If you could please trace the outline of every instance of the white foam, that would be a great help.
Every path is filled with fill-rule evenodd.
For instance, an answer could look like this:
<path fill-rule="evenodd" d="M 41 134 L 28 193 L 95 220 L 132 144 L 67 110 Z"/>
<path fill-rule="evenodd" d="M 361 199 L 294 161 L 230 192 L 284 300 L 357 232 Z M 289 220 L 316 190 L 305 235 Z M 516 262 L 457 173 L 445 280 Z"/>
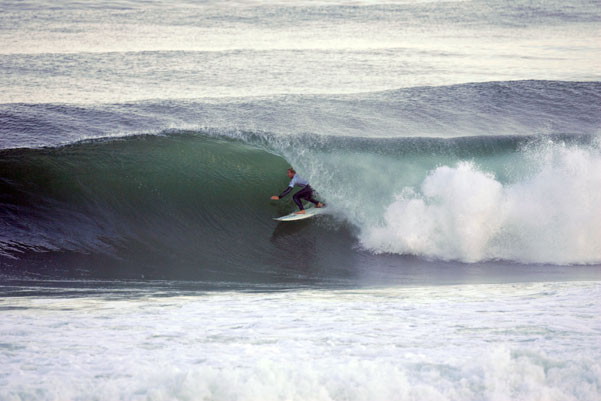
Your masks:
<path fill-rule="evenodd" d="M 526 151 L 526 166 L 531 166 L 532 171 L 524 172 L 512 183 L 502 183 L 492 174 L 469 162 L 461 162 L 454 166 L 441 166 L 432 171 L 417 189 L 405 188 L 387 208 L 382 224 L 363 224 L 360 240 L 364 247 L 378 253 L 414 254 L 443 259 L 471 262 L 493 259 L 504 259 L 525 262 L 564 264 L 597 263 L 601 262 L 601 153 L 598 146 L 571 146 L 551 142 Z"/>
<path fill-rule="evenodd" d="M 218 293 L 173 297 L 137 297 L 132 299 L 13 297 L 0 300 L 0 400 L 90 400 L 94 399 L 163 400 L 515 400 L 597 400 L 601 398 L 601 321 L 598 316 L 601 283 L 574 282 L 373 289 L 346 291 L 291 291 L 284 293 Z"/>

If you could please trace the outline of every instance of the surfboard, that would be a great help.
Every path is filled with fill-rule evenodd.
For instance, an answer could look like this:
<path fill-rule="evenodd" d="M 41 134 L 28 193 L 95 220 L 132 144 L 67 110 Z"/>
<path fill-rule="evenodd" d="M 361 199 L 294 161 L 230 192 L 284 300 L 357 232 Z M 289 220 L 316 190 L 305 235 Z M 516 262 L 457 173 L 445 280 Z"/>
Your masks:
<path fill-rule="evenodd" d="M 296 221 L 310 218 L 325 212 L 325 207 L 317 208 L 313 207 L 313 208 L 306 209 L 306 214 L 296 214 L 296 212 L 283 216 L 277 218 L 273 218 L 274 220 L 279 221 Z"/>

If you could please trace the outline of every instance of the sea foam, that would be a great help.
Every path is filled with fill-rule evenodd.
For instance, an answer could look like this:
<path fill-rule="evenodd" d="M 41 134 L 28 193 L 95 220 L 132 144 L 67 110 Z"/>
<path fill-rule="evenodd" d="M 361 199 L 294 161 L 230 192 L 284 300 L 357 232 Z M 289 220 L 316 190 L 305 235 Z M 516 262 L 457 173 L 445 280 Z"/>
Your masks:
<path fill-rule="evenodd" d="M 335 400 L 496 401 L 517 400 L 592 401 L 601 398 L 601 377 L 598 309 L 601 289 L 599 283 L 561 282 L 355 289 L 346 291 L 222 292 L 166 297 L 162 294 L 114 293 L 110 296 L 6 297 L 0 300 L 0 400 L 212 400 L 216 401 L 293 400 Z"/>
<path fill-rule="evenodd" d="M 582 147 L 550 142 L 523 150 L 526 159 L 522 171 L 510 182 L 504 183 L 471 161 L 462 161 L 453 166 L 441 166 L 431 171 L 418 188 L 406 187 L 386 209 L 382 223 L 363 225 L 360 239 L 362 246 L 377 253 L 413 254 L 448 260 L 471 262 L 494 259 L 503 259 L 531 263 L 575 264 L 598 263 L 601 259 L 601 157 L 598 146 Z"/>

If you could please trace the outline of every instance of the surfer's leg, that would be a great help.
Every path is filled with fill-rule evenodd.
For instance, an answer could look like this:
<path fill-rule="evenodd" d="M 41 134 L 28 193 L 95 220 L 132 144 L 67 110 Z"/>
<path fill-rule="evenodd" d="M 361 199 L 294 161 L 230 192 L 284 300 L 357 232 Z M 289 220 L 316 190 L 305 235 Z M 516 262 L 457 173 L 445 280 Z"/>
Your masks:
<path fill-rule="evenodd" d="M 313 198 L 313 191 L 311 191 L 305 199 L 306 199 L 310 202 L 316 205 L 318 205 L 320 202 Z"/>
<path fill-rule="evenodd" d="M 319 208 L 325 206 L 320 202 L 318 201 L 313 197 L 314 191 L 312 188 L 309 188 L 307 196 L 304 198 L 315 205 Z"/>
<path fill-rule="evenodd" d="M 301 198 L 303 196 L 304 188 L 302 189 L 293 195 L 293 199 L 296 204 L 301 211 L 304 210 L 304 207 L 302 203 Z"/>
<path fill-rule="evenodd" d="M 295 194 L 293 195 L 293 199 L 299 208 L 302 213 L 304 213 L 304 208 L 301 200 L 304 199 L 313 203 L 318 207 L 323 207 L 323 204 L 322 204 L 313 198 L 313 189 L 307 185 Z"/>
<path fill-rule="evenodd" d="M 306 197 L 307 200 L 317 206 L 320 202 L 316 200 L 311 196 L 310 195 L 307 199 Z"/>

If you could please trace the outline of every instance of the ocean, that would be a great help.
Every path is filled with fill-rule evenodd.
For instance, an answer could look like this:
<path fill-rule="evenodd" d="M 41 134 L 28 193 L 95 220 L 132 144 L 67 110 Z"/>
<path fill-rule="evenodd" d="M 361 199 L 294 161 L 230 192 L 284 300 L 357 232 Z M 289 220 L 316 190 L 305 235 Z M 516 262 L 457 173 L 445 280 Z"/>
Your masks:
<path fill-rule="evenodd" d="M 479 0 L 285 1 L 10 1 L 0 0 L 0 400 L 600 400 L 601 390 L 601 4 L 596 1 Z M 272 220 L 296 210 L 290 195 L 278 202 L 269 199 L 287 187 L 289 166 L 307 179 L 327 208 L 327 214 L 291 224 Z"/>

